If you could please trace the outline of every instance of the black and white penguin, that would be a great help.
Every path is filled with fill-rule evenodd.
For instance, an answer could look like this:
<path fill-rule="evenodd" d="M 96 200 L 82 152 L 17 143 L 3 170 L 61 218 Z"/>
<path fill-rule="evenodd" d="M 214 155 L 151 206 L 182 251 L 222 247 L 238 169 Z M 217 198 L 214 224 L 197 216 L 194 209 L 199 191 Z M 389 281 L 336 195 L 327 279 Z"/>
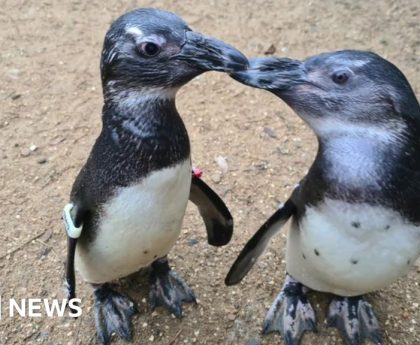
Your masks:
<path fill-rule="evenodd" d="M 415 95 L 404 75 L 394 65 L 374 53 L 348 50 L 322 54 L 300 61 L 283 58 L 257 58 L 250 61 L 250 69 L 234 74 L 234 79 L 251 86 L 269 90 L 286 102 L 309 126 L 316 134 L 319 144 L 317 156 L 309 171 L 282 207 L 276 211 L 249 241 L 233 265 L 226 279 L 226 285 L 236 284 L 245 276 L 265 248 L 270 238 L 292 217 L 292 222 L 287 241 L 286 277 L 284 286 L 267 314 L 264 325 L 264 332 L 280 331 L 288 345 L 298 344 L 304 331 L 315 331 L 315 314 L 307 298 L 308 291 L 313 290 L 335 294 L 328 311 L 328 325 L 338 329 L 347 345 L 359 345 L 367 339 L 378 345 L 382 343 L 379 325 L 370 304 L 363 299 L 364 294 L 388 286 L 408 271 L 420 253 L 420 107 Z"/>
<path fill-rule="evenodd" d="M 188 200 L 196 204 L 204 220 L 210 245 L 221 246 L 230 242 L 233 229 L 233 220 L 223 201 L 197 176 L 192 173 L 189 138 L 183 122 L 175 107 L 175 94 L 179 88 L 201 73 L 212 70 L 230 72 L 246 68 L 248 61 L 240 52 L 223 42 L 192 31 L 181 18 L 172 13 L 155 9 L 137 9 L 122 16 L 112 24 L 105 38 L 101 61 L 101 72 L 104 98 L 102 130 L 93 147 L 89 157 L 74 183 L 71 193 L 71 203 L 65 208 L 64 217 L 69 233 L 67 277 L 68 297 L 75 297 L 74 263 L 84 280 L 94 286 L 95 318 L 98 338 L 102 344 L 108 343 L 113 332 L 129 341 L 132 337 L 132 317 L 136 311 L 134 303 L 128 298 L 111 289 L 109 282 L 133 273 L 144 267 L 151 266 L 150 287 L 150 302 L 152 307 L 162 305 L 181 318 L 181 302 L 195 302 L 194 293 L 177 273 L 171 270 L 166 256 L 179 236 Z"/>

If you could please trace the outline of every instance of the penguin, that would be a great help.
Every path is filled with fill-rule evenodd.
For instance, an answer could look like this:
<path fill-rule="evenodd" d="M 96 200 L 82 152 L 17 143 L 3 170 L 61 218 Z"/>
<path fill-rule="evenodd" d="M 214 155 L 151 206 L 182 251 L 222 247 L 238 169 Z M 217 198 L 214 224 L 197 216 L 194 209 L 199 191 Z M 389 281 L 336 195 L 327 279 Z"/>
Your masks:
<path fill-rule="evenodd" d="M 132 319 L 138 310 L 130 298 L 114 290 L 110 283 L 150 266 L 150 304 L 152 308 L 164 306 L 179 319 L 182 315 L 182 302 L 195 302 L 194 292 L 179 275 L 170 268 L 167 256 L 179 236 L 188 200 L 197 206 L 206 226 L 209 244 L 221 247 L 230 241 L 233 230 L 232 216 L 222 200 L 192 169 L 188 134 L 175 105 L 175 95 L 179 88 L 203 72 L 210 71 L 234 72 L 246 68 L 248 61 L 239 51 L 219 40 L 192 31 L 182 19 L 173 13 L 146 7 L 126 13 L 112 23 L 105 37 L 100 64 L 104 102 L 102 113 L 102 129 L 85 164 L 78 175 L 71 190 L 70 201 L 63 212 L 68 235 L 68 253 L 66 275 L 67 295 L 70 300 L 75 297 L 75 267 L 87 283 L 93 286 L 95 321 L 98 340 L 107 345 L 114 333 L 128 341 L 132 340 Z"/>
<path fill-rule="evenodd" d="M 287 345 L 298 345 L 304 332 L 316 330 L 315 314 L 307 296 L 310 290 L 333 294 L 328 310 L 327 321 L 328 326 L 337 328 L 346 345 L 359 345 L 369 340 L 378 345 L 382 343 L 382 333 L 372 307 L 362 295 L 386 287 L 406 274 L 420 254 L 420 110 L 419 103 L 407 79 L 396 66 L 372 52 L 345 50 L 317 55 L 302 61 L 285 58 L 256 58 L 251 60 L 249 69 L 231 75 L 237 80 L 247 85 L 270 91 L 287 103 L 314 132 L 318 140 L 318 152 L 312 165 L 286 202 L 268 219 L 247 243 L 234 263 L 225 280 L 227 285 L 236 284 L 242 280 L 262 253 L 270 239 L 291 218 L 291 224 L 287 239 L 286 262 L 286 277 L 283 287 L 266 315 L 263 328 L 264 333 L 279 332 Z"/>

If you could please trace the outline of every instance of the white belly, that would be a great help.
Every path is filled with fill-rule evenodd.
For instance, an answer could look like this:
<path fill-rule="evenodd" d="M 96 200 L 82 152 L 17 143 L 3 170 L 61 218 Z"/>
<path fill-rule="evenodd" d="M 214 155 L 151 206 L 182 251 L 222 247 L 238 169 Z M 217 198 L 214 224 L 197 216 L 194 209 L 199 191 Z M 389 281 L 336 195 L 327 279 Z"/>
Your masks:
<path fill-rule="evenodd" d="M 76 255 L 76 267 L 86 281 L 93 283 L 103 283 L 129 275 L 150 264 L 158 258 L 166 255 L 175 243 L 180 233 L 182 223 L 190 193 L 191 175 L 191 163 L 189 159 L 176 166 L 152 173 L 134 185 L 120 189 L 101 211 L 101 220 L 98 226 L 97 235 L 92 243 L 77 246 Z"/>
<path fill-rule="evenodd" d="M 362 294 L 382 288 L 392 283 L 407 272 L 420 254 L 420 227 L 409 224 L 395 211 L 381 207 L 364 204 L 357 205 L 335 200 L 327 199 L 323 203 L 315 207 L 307 208 L 306 212 L 300 222 L 299 227 L 294 223 L 289 231 L 287 251 L 287 271 L 295 278 L 312 289 L 344 296 L 352 296 Z"/>

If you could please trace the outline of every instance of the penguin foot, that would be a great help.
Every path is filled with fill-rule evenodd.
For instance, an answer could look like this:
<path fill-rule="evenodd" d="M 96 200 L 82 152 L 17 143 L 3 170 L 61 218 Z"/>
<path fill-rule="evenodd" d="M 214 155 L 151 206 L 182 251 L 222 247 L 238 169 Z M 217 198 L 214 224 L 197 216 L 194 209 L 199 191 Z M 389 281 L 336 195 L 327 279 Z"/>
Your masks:
<path fill-rule="evenodd" d="M 280 333 L 284 338 L 286 345 L 298 345 L 305 331 L 316 332 L 316 327 L 315 314 L 313 309 L 307 298 L 307 294 L 309 289 L 297 281 L 287 274 L 284 286 L 278 295 L 267 314 L 264 322 L 263 333 L 265 334 L 276 331 Z"/>
<path fill-rule="evenodd" d="M 337 328 L 344 339 L 346 345 L 360 345 L 367 339 L 371 340 L 376 345 L 382 345 L 382 337 L 378 321 L 374 313 L 371 305 L 360 296 L 352 297 L 337 297 L 330 303 L 327 320 L 328 326 Z"/>
<path fill-rule="evenodd" d="M 150 306 L 152 310 L 159 306 L 163 306 L 178 318 L 182 318 L 182 302 L 197 302 L 193 291 L 178 274 L 170 269 L 167 259 L 163 258 L 164 259 L 159 259 L 152 264 L 152 269 L 150 277 L 150 290 L 149 294 L 150 302 Z"/>
<path fill-rule="evenodd" d="M 101 344 L 105 345 L 109 343 L 113 334 L 116 334 L 127 341 L 131 341 L 132 337 L 132 319 L 134 315 L 138 313 L 135 303 L 128 298 L 112 290 L 106 283 L 95 288 L 94 294 L 95 300 L 95 321 L 98 339 Z"/>

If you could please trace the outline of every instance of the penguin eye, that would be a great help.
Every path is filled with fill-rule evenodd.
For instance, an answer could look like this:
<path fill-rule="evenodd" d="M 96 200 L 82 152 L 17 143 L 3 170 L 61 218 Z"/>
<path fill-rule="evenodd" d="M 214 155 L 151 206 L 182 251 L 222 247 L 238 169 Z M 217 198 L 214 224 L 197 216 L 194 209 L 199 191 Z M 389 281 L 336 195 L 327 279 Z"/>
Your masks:
<path fill-rule="evenodd" d="M 342 70 L 340 71 L 334 72 L 334 74 L 332 76 L 332 80 L 337 84 L 343 84 L 347 82 L 350 76 L 349 72 L 347 71 Z"/>
<path fill-rule="evenodd" d="M 144 56 L 147 57 L 152 57 L 157 56 L 161 49 L 160 46 L 155 43 L 151 42 L 142 42 L 138 47 L 139 52 Z"/>

